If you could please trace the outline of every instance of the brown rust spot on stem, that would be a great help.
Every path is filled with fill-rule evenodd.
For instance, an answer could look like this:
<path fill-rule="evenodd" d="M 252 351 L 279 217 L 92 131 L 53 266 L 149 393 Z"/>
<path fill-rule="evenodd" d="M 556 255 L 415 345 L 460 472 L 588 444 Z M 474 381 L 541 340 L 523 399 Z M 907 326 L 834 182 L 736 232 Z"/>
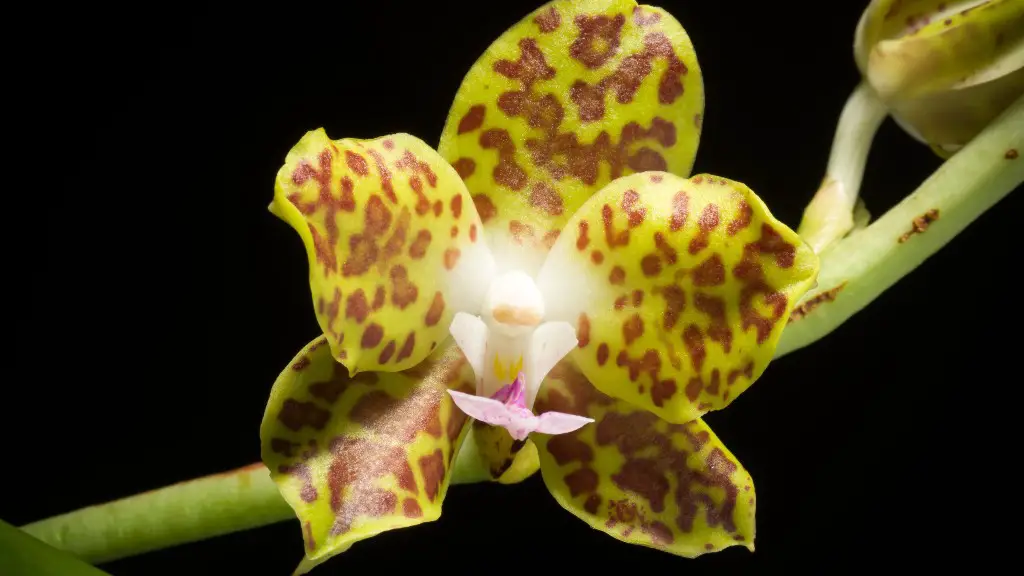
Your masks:
<path fill-rule="evenodd" d="M 912 229 L 900 236 L 898 240 L 899 243 L 903 243 L 910 239 L 913 235 L 925 232 L 931 224 L 939 219 L 939 211 L 936 209 L 930 209 L 922 215 L 917 217 L 913 220 Z"/>
<path fill-rule="evenodd" d="M 792 323 L 802 318 L 819 306 L 824 303 L 834 301 L 839 293 L 845 288 L 847 282 L 845 281 L 840 284 L 809 299 L 805 302 L 794 308 L 787 323 Z"/>
<path fill-rule="evenodd" d="M 1004 156 L 1005 159 L 1012 160 L 1017 159 L 1019 155 L 1018 151 L 1015 149 L 1008 149 Z"/>

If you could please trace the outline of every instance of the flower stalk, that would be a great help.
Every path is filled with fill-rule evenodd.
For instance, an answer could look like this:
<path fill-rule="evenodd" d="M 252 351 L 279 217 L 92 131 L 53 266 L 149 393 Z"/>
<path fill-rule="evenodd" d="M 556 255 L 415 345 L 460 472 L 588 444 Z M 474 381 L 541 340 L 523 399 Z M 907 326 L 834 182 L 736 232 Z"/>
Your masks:
<path fill-rule="evenodd" d="M 943 164 L 913 193 L 872 224 L 847 236 L 822 256 L 817 287 L 806 294 L 796 308 L 776 350 L 776 359 L 808 345 L 830 333 L 950 241 L 968 225 L 1024 181 L 1024 159 L 1019 158 L 1024 149 L 1024 96 L 1021 96 L 975 138 Z"/>
<path fill-rule="evenodd" d="M 25 532 L 54 547 L 68 552 L 89 563 L 98 564 L 174 546 L 295 518 L 293 512 L 281 496 L 264 465 L 257 463 L 245 467 L 184 482 L 103 504 L 89 507 L 35 522 L 22 527 Z"/>
<path fill-rule="evenodd" d="M 49 545 L 67 552 L 88 563 L 99 564 L 188 543 L 295 519 L 294 513 L 285 501 L 262 463 L 256 463 L 241 468 L 172 485 L 107 503 L 88 507 L 34 522 L 21 527 L 23 531 Z M 474 450 L 465 450 L 459 457 L 453 471 L 452 485 L 481 482 L 490 479 L 487 469 Z"/>
<path fill-rule="evenodd" d="M 108 576 L 110 575 L 75 558 L 63 551 L 58 550 L 0 520 L 0 556 L 3 560 L 4 574 L 58 574 L 62 576 Z"/>
<path fill-rule="evenodd" d="M 868 84 L 862 82 L 855 89 L 845 104 L 837 126 L 824 178 L 816 194 L 806 208 L 797 233 L 819 254 L 855 228 L 854 212 L 857 205 L 859 191 L 872 141 L 880 125 L 887 115 L 887 109 Z"/>

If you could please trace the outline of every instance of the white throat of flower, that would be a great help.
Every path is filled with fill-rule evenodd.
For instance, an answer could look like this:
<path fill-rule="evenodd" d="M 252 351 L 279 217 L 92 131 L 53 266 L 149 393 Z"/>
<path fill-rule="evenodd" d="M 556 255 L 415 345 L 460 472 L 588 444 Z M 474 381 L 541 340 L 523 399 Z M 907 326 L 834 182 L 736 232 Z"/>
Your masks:
<path fill-rule="evenodd" d="M 553 367 L 577 345 L 575 327 L 564 321 L 543 322 L 545 311 L 544 299 L 533 278 L 521 270 L 511 270 L 495 277 L 488 290 L 479 316 L 461 312 L 456 314 L 450 328 L 451 333 L 473 369 L 476 379 L 476 395 L 490 398 L 504 386 L 512 383 L 521 371 L 525 376 L 526 408 L 532 410 L 541 383 Z"/>

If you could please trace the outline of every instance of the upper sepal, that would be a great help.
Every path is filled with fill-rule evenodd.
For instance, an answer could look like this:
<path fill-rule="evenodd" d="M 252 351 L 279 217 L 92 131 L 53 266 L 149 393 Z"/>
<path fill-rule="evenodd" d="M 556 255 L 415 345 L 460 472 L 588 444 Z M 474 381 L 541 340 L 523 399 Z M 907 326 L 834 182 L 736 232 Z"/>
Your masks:
<path fill-rule="evenodd" d="M 647 172 L 617 179 L 588 200 L 573 217 L 546 259 L 537 280 L 547 307 L 547 320 L 571 322 L 577 329 L 578 346 L 571 358 L 601 392 L 649 410 L 670 422 L 683 423 L 727 405 L 754 382 L 766 368 L 795 303 L 814 284 L 819 264 L 814 252 L 793 231 L 773 217 L 763 202 L 744 184 L 710 175 L 700 175 L 687 179 L 663 172 Z"/>
<path fill-rule="evenodd" d="M 493 270 L 493 260 L 483 241 L 482 223 L 458 174 L 426 144 L 409 134 L 396 134 L 371 140 L 330 140 L 322 128 L 307 133 L 288 154 L 277 176 L 272 211 L 291 225 L 304 241 L 309 261 L 309 280 L 318 321 L 335 357 L 354 374 L 365 370 L 396 371 L 417 365 L 445 338 L 454 312 L 462 309 L 478 310 Z"/>
<path fill-rule="evenodd" d="M 559 0 L 547 3 L 509 29 L 487 49 L 465 77 L 454 100 L 438 150 L 461 173 L 488 229 L 488 242 L 502 249 L 499 260 L 532 273 L 570 216 L 592 194 L 619 175 L 654 169 L 689 174 L 698 145 L 704 101 L 701 73 L 692 44 L 681 24 L 661 8 L 638 5 L 631 0 Z"/>

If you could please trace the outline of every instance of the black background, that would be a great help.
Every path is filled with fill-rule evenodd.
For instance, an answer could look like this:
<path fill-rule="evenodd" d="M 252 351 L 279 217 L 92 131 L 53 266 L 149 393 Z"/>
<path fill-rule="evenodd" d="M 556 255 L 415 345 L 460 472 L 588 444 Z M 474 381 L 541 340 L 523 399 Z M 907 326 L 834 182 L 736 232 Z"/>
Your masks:
<path fill-rule="evenodd" d="M 36 288 L 31 322 L 21 333 L 28 379 L 14 383 L 7 462 L 0 517 L 15 525 L 259 460 L 259 423 L 276 373 L 318 332 L 308 294 L 306 259 L 298 236 L 266 211 L 285 152 L 308 130 L 323 126 L 332 138 L 377 136 L 406 131 L 435 145 L 461 77 L 491 41 L 540 2 L 427 3 L 377 0 L 324 7 L 290 3 L 215 13 L 84 13 L 68 17 L 48 45 L 61 53 L 47 101 L 63 144 L 37 193 L 50 195 L 29 235 L 44 231 L 47 251 L 28 279 Z M 482 573 L 512 569 L 600 571 L 624 568 L 653 573 L 765 572 L 769 569 L 868 567 L 958 561 L 985 563 L 1016 537 L 1009 524 L 1019 500 L 1008 441 L 1013 388 L 1020 383 L 1018 253 L 1013 233 L 1023 206 L 1017 193 L 986 213 L 947 247 L 824 340 L 773 363 L 754 387 L 707 421 L 755 478 L 758 496 L 756 553 L 737 547 L 692 561 L 618 542 L 573 518 L 552 500 L 538 475 L 518 486 L 477 485 L 452 488 L 439 521 L 374 537 L 316 570 L 326 574 L 414 568 Z M 853 29 L 866 2 L 789 4 L 664 1 L 659 3 L 684 24 L 696 48 L 707 86 L 704 130 L 695 168 L 745 182 L 767 201 L 773 213 L 794 228 L 823 174 L 838 113 L 859 78 L 852 59 Z M 299 526 L 292 521 L 107 564 L 112 575 L 212 573 L 288 574 L 303 554 Z M 939 167 L 939 159 L 887 120 L 876 138 L 862 192 L 872 213 L 879 216 Z"/>

